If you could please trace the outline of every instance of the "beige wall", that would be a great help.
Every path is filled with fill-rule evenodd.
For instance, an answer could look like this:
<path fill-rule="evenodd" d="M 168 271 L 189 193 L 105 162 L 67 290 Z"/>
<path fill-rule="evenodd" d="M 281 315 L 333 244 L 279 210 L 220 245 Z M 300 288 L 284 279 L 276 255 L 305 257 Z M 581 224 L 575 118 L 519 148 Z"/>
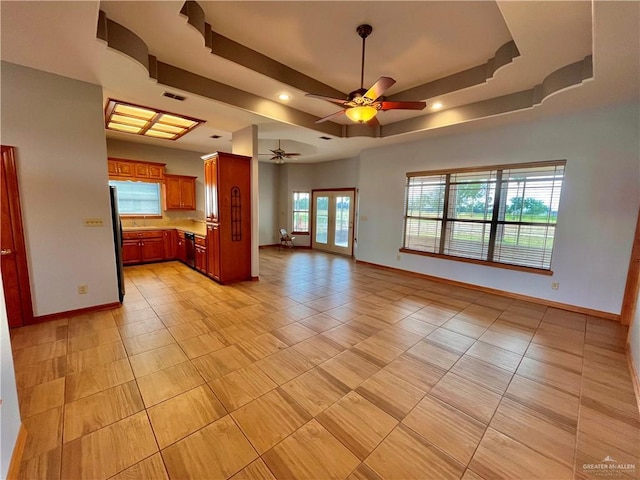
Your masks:
<path fill-rule="evenodd" d="M 9 63 L 2 62 L 1 76 L 2 92 L 1 116 L 2 120 L 2 144 L 16 146 L 16 157 L 34 314 L 38 316 L 117 302 L 118 298 L 113 235 L 111 224 L 101 87 Z M 105 223 L 103 227 L 85 227 L 82 220 L 87 218 L 100 218 Z M 80 296 L 77 291 L 78 285 L 88 285 L 88 293 Z"/>

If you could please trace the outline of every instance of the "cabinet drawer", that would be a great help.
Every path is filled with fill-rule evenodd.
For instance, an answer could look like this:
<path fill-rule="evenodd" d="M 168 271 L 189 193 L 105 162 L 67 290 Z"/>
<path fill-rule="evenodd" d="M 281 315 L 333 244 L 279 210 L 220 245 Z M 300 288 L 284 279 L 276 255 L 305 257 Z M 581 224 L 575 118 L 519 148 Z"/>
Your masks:
<path fill-rule="evenodd" d="M 204 237 L 196 236 L 195 237 L 195 244 L 198 245 L 205 247 L 206 247 L 206 240 Z"/>
<path fill-rule="evenodd" d="M 157 238 L 163 238 L 163 231 L 131 231 L 129 232 L 123 232 L 123 239 L 136 239 Z"/>
<path fill-rule="evenodd" d="M 163 236 L 163 231 L 146 231 L 142 232 L 138 232 L 140 238 L 162 238 Z"/>

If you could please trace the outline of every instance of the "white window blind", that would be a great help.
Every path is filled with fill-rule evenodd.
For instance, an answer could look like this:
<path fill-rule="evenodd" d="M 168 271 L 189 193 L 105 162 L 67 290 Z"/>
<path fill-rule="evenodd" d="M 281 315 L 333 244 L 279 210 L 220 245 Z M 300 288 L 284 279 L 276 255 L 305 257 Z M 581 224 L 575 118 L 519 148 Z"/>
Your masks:
<path fill-rule="evenodd" d="M 411 173 L 407 175 L 403 249 L 408 250 L 550 270 L 558 209 L 564 173 L 565 161 L 554 161 L 532 164 L 489 167 L 481 169 L 463 169 L 447 171 Z"/>
<path fill-rule="evenodd" d="M 109 180 L 109 185 L 117 187 L 118 207 L 120 215 L 155 216 L 160 216 L 162 212 L 161 207 L 161 183 L 144 182 L 122 181 Z"/>

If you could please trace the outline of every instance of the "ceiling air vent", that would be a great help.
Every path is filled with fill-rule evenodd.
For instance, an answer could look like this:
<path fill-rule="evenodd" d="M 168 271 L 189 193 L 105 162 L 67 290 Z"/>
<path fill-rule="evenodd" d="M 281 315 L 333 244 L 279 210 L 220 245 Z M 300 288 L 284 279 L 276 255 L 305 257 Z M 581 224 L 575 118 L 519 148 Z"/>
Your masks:
<path fill-rule="evenodd" d="M 210 138 L 214 139 L 218 139 L 221 138 L 221 135 L 213 134 L 215 135 L 211 135 Z"/>
<path fill-rule="evenodd" d="M 169 92 L 164 91 L 162 95 L 165 97 L 166 97 L 179 101 L 183 101 L 187 98 L 186 97 Z"/>
<path fill-rule="evenodd" d="M 331 140 L 331 138 L 326 136 L 321 136 L 318 138 L 325 140 Z"/>

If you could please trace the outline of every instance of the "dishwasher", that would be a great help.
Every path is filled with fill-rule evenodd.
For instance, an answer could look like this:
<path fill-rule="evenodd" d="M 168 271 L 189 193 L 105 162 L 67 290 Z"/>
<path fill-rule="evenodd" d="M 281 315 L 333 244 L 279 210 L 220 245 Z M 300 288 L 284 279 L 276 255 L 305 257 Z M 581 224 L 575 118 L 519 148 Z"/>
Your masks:
<path fill-rule="evenodd" d="M 184 237 L 185 235 L 185 240 L 186 262 L 190 267 L 195 268 L 195 237 L 193 233 L 185 232 Z"/>

